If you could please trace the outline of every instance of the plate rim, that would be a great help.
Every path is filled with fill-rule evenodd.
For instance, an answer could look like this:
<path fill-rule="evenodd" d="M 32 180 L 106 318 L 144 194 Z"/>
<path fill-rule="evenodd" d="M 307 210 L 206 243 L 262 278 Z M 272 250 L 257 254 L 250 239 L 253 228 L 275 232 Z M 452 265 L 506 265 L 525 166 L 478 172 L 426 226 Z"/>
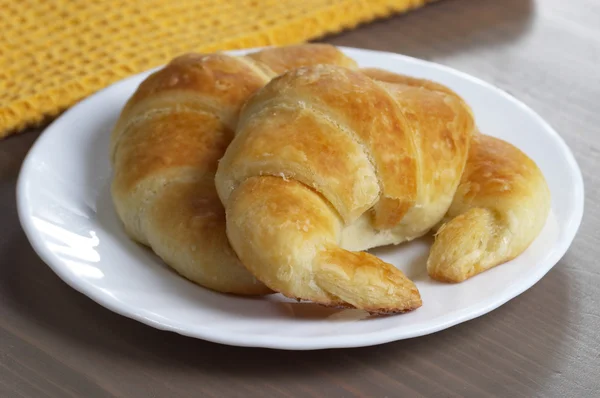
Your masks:
<path fill-rule="evenodd" d="M 79 107 L 112 89 L 163 67 L 163 65 L 133 75 L 115 82 L 78 102 L 49 124 L 35 141 L 27 153 L 20 168 L 16 186 L 17 213 L 22 228 L 31 246 L 40 259 L 66 284 L 110 311 L 157 329 L 216 343 L 233 346 L 291 350 L 311 350 L 365 347 L 432 334 L 437 332 L 479 317 L 496 309 L 534 286 L 557 264 L 570 248 L 582 222 L 584 210 L 584 182 L 581 170 L 575 156 L 560 134 L 544 119 L 528 105 L 502 89 L 473 75 L 442 64 L 397 53 L 344 46 L 335 46 L 346 53 L 370 53 L 401 62 L 422 65 L 449 73 L 491 90 L 518 106 L 538 123 L 559 147 L 569 168 L 568 173 L 573 179 L 574 190 L 570 193 L 575 205 L 567 215 L 562 239 L 557 242 L 552 255 L 527 279 L 528 283 L 516 283 L 511 290 L 500 299 L 489 300 L 476 311 L 450 317 L 436 326 L 405 334 L 399 337 L 394 334 L 394 328 L 379 330 L 350 337 L 341 338 L 334 336 L 309 337 L 302 339 L 290 336 L 252 335 L 207 328 L 183 329 L 171 323 L 158 321 L 142 314 L 133 306 L 101 293 L 95 288 L 77 282 L 77 278 L 68 273 L 58 258 L 45 247 L 29 215 L 30 202 L 27 197 L 27 177 L 37 150 L 47 139 L 51 139 L 53 130 L 72 115 L 77 113 Z M 236 55 L 259 50 L 266 47 L 257 47 L 223 52 Z"/>

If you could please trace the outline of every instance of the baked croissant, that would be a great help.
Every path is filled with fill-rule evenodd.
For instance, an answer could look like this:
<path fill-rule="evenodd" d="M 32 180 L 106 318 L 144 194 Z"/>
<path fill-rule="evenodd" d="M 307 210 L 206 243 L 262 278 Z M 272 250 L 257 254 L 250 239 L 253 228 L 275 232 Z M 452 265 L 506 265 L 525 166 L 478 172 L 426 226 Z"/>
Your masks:
<path fill-rule="evenodd" d="M 521 151 L 505 141 L 478 133 L 472 140 L 464 172 L 449 209 L 443 220 L 433 228 L 438 231 L 427 262 L 428 274 L 435 279 L 448 282 L 459 282 L 495 266 L 507 262 L 522 253 L 541 232 L 550 209 L 550 192 L 543 175 L 535 163 Z M 377 80 L 393 83 L 422 86 L 432 90 L 453 94 L 451 90 L 440 84 L 373 68 L 365 68 L 362 72 Z"/>
<path fill-rule="evenodd" d="M 214 176 L 218 161 L 232 138 L 240 108 L 247 99 L 273 77 L 288 69 L 321 63 L 331 63 L 353 68 L 356 64 L 333 46 L 312 44 L 268 49 L 243 57 L 236 57 L 223 54 L 189 54 L 177 58 L 145 80 L 125 106 L 111 136 L 111 158 L 114 174 L 111 190 L 117 212 L 128 234 L 135 240 L 148 246 L 178 273 L 196 283 L 216 291 L 252 295 L 272 292 L 242 266 L 228 243 L 225 231 L 225 213 L 214 186 Z"/>
<path fill-rule="evenodd" d="M 436 235 L 427 263 L 427 269 L 430 276 L 435 279 L 447 282 L 460 282 L 495 266 L 507 262 L 522 253 L 540 233 L 546 221 L 550 207 L 550 192 L 543 174 L 534 162 L 520 150 L 503 140 L 477 133 L 472 141 L 469 155 L 464 173 L 452 203 Z"/>
<path fill-rule="evenodd" d="M 414 238 L 425 233 L 443 217 L 451 202 L 463 171 L 475 122 L 468 107 L 455 93 L 429 89 L 424 82 L 416 80 L 401 85 L 378 82 L 361 72 L 331 65 L 298 68 L 274 79 L 250 99 L 241 112 L 235 137 L 220 161 L 215 180 L 219 196 L 226 209 L 227 233 L 232 246 L 245 266 L 268 287 L 287 296 L 333 306 L 350 306 L 376 313 L 393 313 L 413 310 L 421 305 L 420 295 L 415 285 L 400 270 L 361 250 Z"/>

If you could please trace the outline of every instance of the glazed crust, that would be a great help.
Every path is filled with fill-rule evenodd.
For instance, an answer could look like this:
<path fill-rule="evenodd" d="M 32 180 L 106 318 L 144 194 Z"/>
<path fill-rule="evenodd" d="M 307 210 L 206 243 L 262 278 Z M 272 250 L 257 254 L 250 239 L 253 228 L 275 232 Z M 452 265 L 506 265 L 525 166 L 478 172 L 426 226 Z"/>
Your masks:
<path fill-rule="evenodd" d="M 332 46 L 312 44 L 269 49 L 243 57 L 236 57 L 223 54 L 188 54 L 178 57 L 143 81 L 124 107 L 111 135 L 111 157 L 114 173 L 111 190 L 114 204 L 128 234 L 135 240 L 150 247 L 171 267 L 180 274 L 198 284 L 220 292 L 253 295 L 266 294 L 272 292 L 242 266 L 227 240 L 224 210 L 214 187 L 214 175 L 217 163 L 232 139 L 240 109 L 250 96 L 283 70 L 323 62 L 330 62 L 354 68 L 355 63 Z"/>
<path fill-rule="evenodd" d="M 241 113 L 235 137 L 219 164 L 215 182 L 219 196 L 226 207 L 227 231 L 232 246 L 246 267 L 269 287 L 289 297 L 313 301 L 326 305 L 355 307 L 375 313 L 390 313 L 410 311 L 421 306 L 421 298 L 415 285 L 398 269 L 367 253 L 357 251 L 381 245 L 400 242 L 425 233 L 439 221 L 447 211 L 463 171 L 474 123 L 470 110 L 456 94 L 427 88 L 427 82 L 418 80 L 393 83 L 376 80 L 361 72 L 331 65 L 321 65 L 293 70 L 274 79 L 250 99 Z M 411 225 L 405 225 L 409 216 Z"/>
<path fill-rule="evenodd" d="M 400 221 L 386 228 L 378 228 L 369 224 L 367 213 L 344 229 L 341 246 L 353 250 L 364 250 L 379 246 L 404 242 L 425 235 L 445 215 L 455 193 L 466 162 L 471 137 L 474 130 L 474 118 L 470 108 L 455 92 L 440 84 L 430 81 L 373 69 L 363 69 L 362 73 L 372 78 L 389 92 L 406 121 L 415 148 L 416 176 L 416 193 L 413 206 L 408 209 Z"/>
<path fill-rule="evenodd" d="M 472 142 L 466 167 L 454 199 L 436 235 L 427 264 L 428 273 L 432 278 L 447 282 L 460 282 L 493 267 L 506 262 L 521 254 L 539 234 L 545 224 L 550 208 L 551 201 L 550 192 L 543 174 L 533 160 L 513 145 L 497 138 L 477 133 Z"/>

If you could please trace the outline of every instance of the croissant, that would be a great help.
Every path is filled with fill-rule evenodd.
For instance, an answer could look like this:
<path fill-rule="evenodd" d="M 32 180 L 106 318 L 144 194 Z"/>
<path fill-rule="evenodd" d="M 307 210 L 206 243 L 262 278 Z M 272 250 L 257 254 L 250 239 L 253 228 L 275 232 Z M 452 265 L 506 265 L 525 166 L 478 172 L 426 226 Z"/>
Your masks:
<path fill-rule="evenodd" d="M 110 151 L 114 174 L 111 189 L 114 204 L 127 233 L 132 239 L 149 247 L 179 274 L 200 285 L 220 292 L 257 295 L 273 292 L 243 267 L 228 243 L 225 228 L 225 213 L 214 186 L 214 174 L 219 160 L 232 138 L 240 108 L 247 99 L 273 77 L 286 70 L 321 63 L 330 63 L 353 68 L 356 64 L 333 46 L 312 44 L 268 49 L 242 57 L 236 57 L 223 54 L 189 54 L 178 57 L 143 81 L 123 109 L 111 135 Z"/>
<path fill-rule="evenodd" d="M 460 282 L 497 265 L 505 263 L 522 253 L 541 232 L 550 209 L 550 192 L 542 172 L 530 158 L 517 148 L 503 140 L 478 133 L 473 137 L 461 181 L 446 215 L 434 228 L 436 235 L 427 263 L 428 273 L 432 278 L 447 282 Z M 452 94 L 451 90 L 440 84 L 373 68 L 366 68 L 361 71 L 376 80 L 409 85 L 421 85 L 429 89 Z"/>
<path fill-rule="evenodd" d="M 546 221 L 550 207 L 550 192 L 543 174 L 533 161 L 516 147 L 500 139 L 477 133 L 473 138 L 465 170 L 451 205 L 438 230 L 427 263 L 427 269 L 430 276 L 435 279 L 447 282 L 460 282 L 495 266 L 507 262 L 522 253 L 540 233 Z"/>
<path fill-rule="evenodd" d="M 464 168 L 474 126 L 471 110 L 456 94 L 428 88 L 426 82 L 416 80 L 399 84 L 377 81 L 358 71 L 329 64 L 295 69 L 275 78 L 246 103 L 240 115 L 235 137 L 219 163 L 215 179 L 218 194 L 225 207 L 227 234 L 233 248 L 245 266 L 266 286 L 289 297 L 316 302 L 324 305 L 355 307 L 374 313 L 393 313 L 414 310 L 422 304 L 418 289 L 400 270 L 372 255 L 361 251 L 368 248 L 412 239 L 425 233 L 441 220 L 450 205 Z"/>

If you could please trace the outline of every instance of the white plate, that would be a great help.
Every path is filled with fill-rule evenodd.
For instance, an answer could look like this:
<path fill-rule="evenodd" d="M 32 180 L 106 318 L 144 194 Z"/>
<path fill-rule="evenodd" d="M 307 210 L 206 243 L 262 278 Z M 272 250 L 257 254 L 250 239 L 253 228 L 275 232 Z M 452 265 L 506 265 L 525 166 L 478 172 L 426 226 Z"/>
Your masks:
<path fill-rule="evenodd" d="M 176 275 L 150 251 L 134 243 L 127 238 L 114 211 L 109 192 L 111 173 L 108 157 L 109 133 L 124 103 L 150 71 L 122 81 L 88 98 L 66 112 L 47 129 L 34 145 L 23 164 L 17 188 L 19 216 L 23 227 L 35 251 L 66 283 L 111 310 L 154 327 L 224 344 L 289 349 L 312 349 L 366 346 L 433 333 L 489 312 L 531 287 L 553 267 L 568 249 L 580 224 L 583 211 L 583 183 L 580 171 L 570 151 L 558 134 L 531 109 L 507 94 L 482 81 L 443 66 L 395 54 L 342 48 L 362 66 L 375 66 L 410 75 L 432 79 L 448 85 L 465 98 L 474 110 L 478 124 L 484 133 L 502 138 L 518 146 L 537 162 L 548 180 L 552 195 L 552 211 L 544 230 L 529 249 L 515 260 L 456 285 L 443 284 L 428 279 L 424 265 L 430 241 L 423 239 L 397 247 L 375 250 L 383 259 L 398 266 L 415 281 L 422 295 L 423 306 L 414 312 L 402 315 L 360 320 L 362 314 L 354 310 L 330 310 L 311 304 L 299 304 L 275 295 L 265 299 L 250 299 L 218 294 L 197 286 Z"/>

